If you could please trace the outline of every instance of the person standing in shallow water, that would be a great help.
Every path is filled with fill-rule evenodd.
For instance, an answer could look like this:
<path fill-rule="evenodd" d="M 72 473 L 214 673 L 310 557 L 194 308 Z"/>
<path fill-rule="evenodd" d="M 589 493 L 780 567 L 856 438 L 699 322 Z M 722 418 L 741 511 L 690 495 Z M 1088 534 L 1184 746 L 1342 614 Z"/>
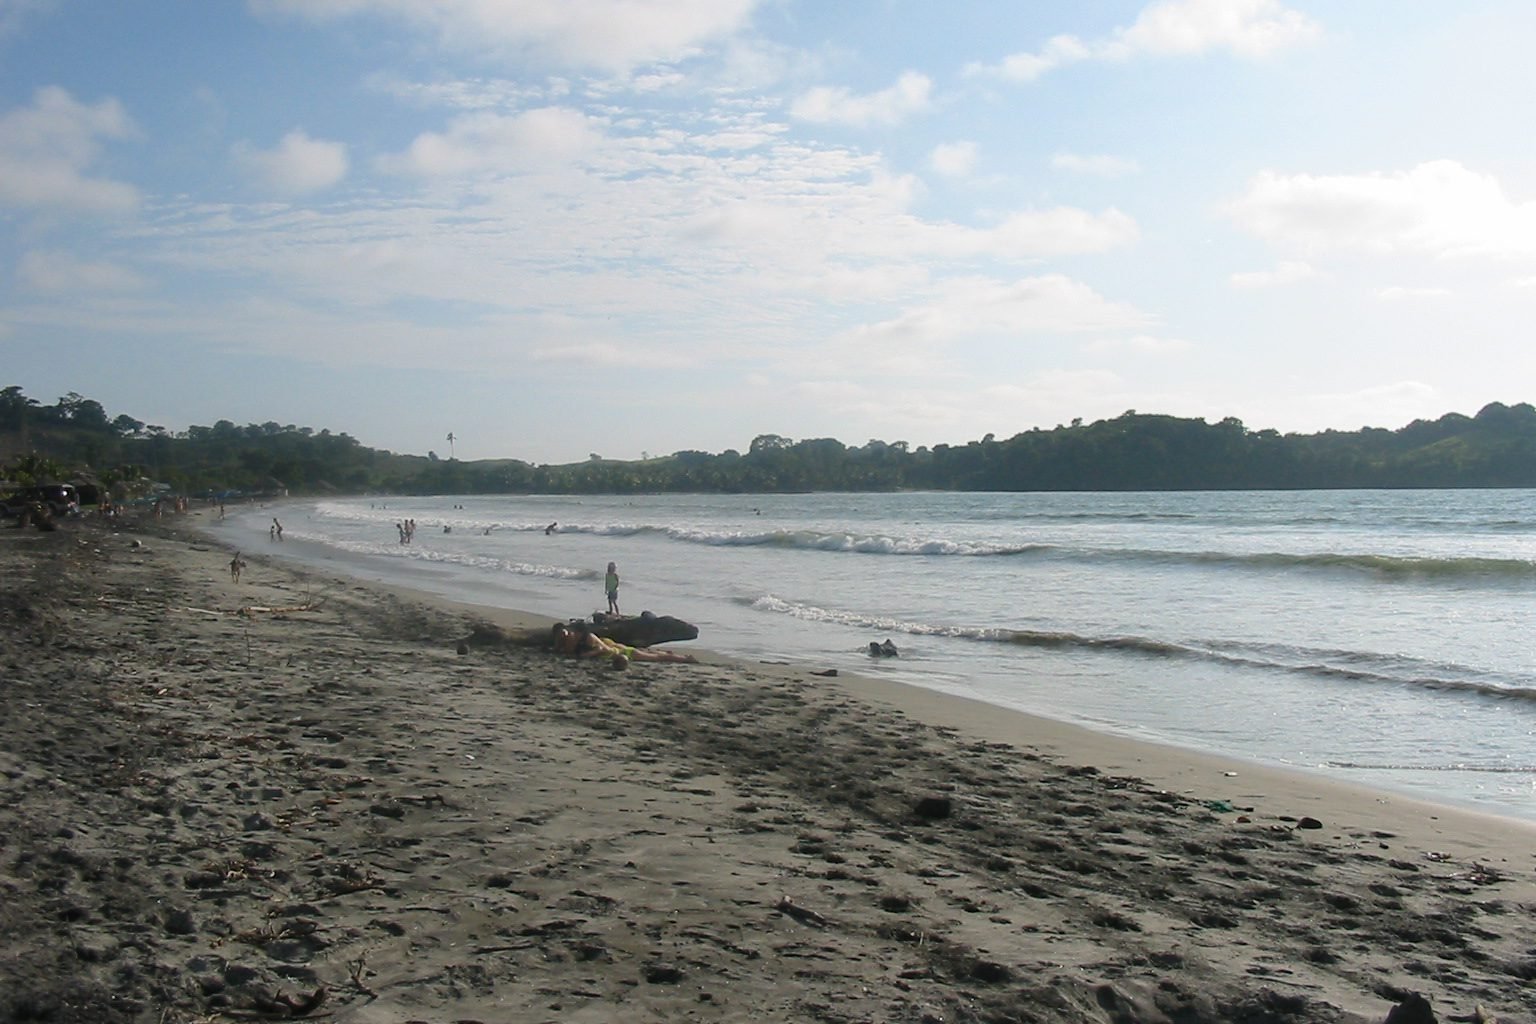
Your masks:
<path fill-rule="evenodd" d="M 609 614 L 619 615 L 618 598 L 619 578 L 615 562 L 608 562 L 605 578 L 605 589 L 607 596 Z"/>

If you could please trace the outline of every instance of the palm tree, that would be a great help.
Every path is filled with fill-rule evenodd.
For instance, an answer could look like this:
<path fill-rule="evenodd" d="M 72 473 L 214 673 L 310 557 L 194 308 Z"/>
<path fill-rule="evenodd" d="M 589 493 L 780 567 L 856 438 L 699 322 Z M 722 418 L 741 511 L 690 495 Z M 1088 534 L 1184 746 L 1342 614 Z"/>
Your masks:
<path fill-rule="evenodd" d="M 446 439 L 450 444 L 450 461 L 454 459 L 453 450 L 453 444 L 455 440 L 455 435 L 451 431 L 447 434 Z"/>

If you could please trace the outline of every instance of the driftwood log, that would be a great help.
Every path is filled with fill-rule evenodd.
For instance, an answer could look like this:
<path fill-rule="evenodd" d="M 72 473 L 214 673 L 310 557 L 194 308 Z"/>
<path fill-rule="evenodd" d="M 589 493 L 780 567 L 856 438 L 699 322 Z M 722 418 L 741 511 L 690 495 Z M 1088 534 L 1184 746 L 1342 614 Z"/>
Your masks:
<path fill-rule="evenodd" d="M 697 627 L 673 616 L 658 616 L 647 611 L 637 616 L 619 616 L 595 613 L 592 618 L 591 629 L 596 634 L 629 646 L 646 647 L 668 642 L 694 640 L 700 635 Z"/>
<path fill-rule="evenodd" d="M 594 633 L 630 646 L 643 648 L 669 642 L 697 639 L 699 633 L 698 627 L 672 616 L 659 616 L 646 611 L 637 616 L 614 616 L 598 612 L 586 624 Z M 482 622 L 460 643 L 474 647 L 499 647 L 510 646 L 543 647 L 550 643 L 550 632 L 548 628 L 508 630 Z"/>

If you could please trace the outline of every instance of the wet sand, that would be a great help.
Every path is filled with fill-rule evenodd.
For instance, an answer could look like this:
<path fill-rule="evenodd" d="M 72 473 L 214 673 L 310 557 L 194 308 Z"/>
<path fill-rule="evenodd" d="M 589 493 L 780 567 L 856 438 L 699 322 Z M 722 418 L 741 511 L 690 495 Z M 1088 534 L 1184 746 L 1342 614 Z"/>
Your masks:
<path fill-rule="evenodd" d="M 0 656 L 5 688 L 0 809 L 0 1019 L 75 1022 L 321 1019 L 351 1022 L 465 1021 L 1324 1022 L 1400 1020 L 1536 1019 L 1536 832 L 1529 825 L 1100 735 L 924 691 L 858 679 L 850 665 L 634 664 L 626 672 L 518 646 L 461 643 L 487 621 L 506 628 L 536 622 L 290 568 L 251 551 L 240 583 L 230 580 L 228 552 L 186 518 L 172 524 L 71 521 L 52 534 L 0 526 Z"/>

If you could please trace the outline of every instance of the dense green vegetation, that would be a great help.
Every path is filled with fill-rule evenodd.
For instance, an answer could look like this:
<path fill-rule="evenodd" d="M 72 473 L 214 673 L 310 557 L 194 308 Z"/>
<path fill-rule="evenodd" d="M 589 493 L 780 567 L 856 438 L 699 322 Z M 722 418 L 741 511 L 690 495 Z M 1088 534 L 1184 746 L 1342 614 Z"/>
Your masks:
<path fill-rule="evenodd" d="M 346 434 L 270 422 L 239 427 L 227 420 L 174 433 L 122 414 L 112 418 L 99 403 L 73 393 L 46 407 L 13 386 L 0 390 L 0 475 L 17 484 L 53 480 L 100 485 L 118 498 L 144 493 L 156 482 L 178 493 L 630 493 L 676 491 L 774 492 L 824 490 L 1131 490 L 1458 487 L 1536 487 L 1536 408 L 1492 403 L 1472 417 L 1454 413 L 1391 430 L 1376 428 L 1305 435 L 1250 429 L 1232 417 L 1213 424 L 1202 420 L 1129 412 L 1112 419 L 1028 431 L 1009 438 L 911 449 L 907 443 L 872 440 L 854 448 L 835 440 L 759 435 L 745 453 L 687 451 L 636 461 L 605 460 L 596 455 L 575 465 L 535 465 L 514 459 L 473 461 L 396 454 L 365 447 Z"/>

